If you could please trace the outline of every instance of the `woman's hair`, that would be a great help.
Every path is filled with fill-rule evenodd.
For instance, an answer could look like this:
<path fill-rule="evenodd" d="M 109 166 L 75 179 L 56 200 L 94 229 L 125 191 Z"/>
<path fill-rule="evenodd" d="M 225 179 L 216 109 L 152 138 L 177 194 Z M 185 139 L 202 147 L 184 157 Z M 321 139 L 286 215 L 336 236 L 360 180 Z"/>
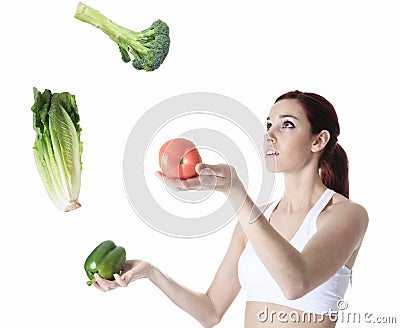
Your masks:
<path fill-rule="evenodd" d="M 314 93 L 302 92 L 296 90 L 284 94 L 277 98 L 275 102 L 285 99 L 294 99 L 298 101 L 302 107 L 311 125 L 312 134 L 317 134 L 323 130 L 327 130 L 330 134 L 330 138 L 324 150 L 319 159 L 318 167 L 322 181 L 325 186 L 343 195 L 348 198 L 349 194 L 348 165 L 348 159 L 346 153 L 342 147 L 337 143 L 337 139 L 340 133 L 340 128 L 336 112 L 332 104 L 320 95 Z"/>

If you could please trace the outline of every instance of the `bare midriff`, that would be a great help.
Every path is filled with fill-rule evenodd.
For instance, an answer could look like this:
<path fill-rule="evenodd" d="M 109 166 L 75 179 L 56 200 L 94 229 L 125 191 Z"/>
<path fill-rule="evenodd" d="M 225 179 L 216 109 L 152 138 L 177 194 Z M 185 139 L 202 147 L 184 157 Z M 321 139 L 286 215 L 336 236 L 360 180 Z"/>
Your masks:
<path fill-rule="evenodd" d="M 245 328 L 279 327 L 292 328 L 312 327 L 325 328 L 333 328 L 336 324 L 334 316 L 309 313 L 284 306 L 271 303 L 249 301 L 246 303 L 245 320 Z"/>

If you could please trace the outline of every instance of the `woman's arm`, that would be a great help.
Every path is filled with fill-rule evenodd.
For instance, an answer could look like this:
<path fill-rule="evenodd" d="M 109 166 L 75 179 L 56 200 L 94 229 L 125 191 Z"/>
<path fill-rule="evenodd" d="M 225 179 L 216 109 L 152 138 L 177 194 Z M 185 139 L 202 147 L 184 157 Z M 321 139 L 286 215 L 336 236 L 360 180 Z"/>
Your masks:
<path fill-rule="evenodd" d="M 364 208 L 349 201 L 344 201 L 334 205 L 324 223 L 309 241 L 301 252 L 294 247 L 275 230 L 259 209 L 245 192 L 240 188 L 236 190 L 232 190 L 228 198 L 235 210 L 240 224 L 258 256 L 274 278 L 287 298 L 294 299 L 301 297 L 327 280 L 338 271 L 340 267 L 344 265 L 356 249 L 359 248 L 368 225 L 368 216 Z"/>
<path fill-rule="evenodd" d="M 127 261 L 128 269 L 124 268 L 124 272 L 121 276 L 115 275 L 116 280 L 112 281 L 106 280 L 96 275 L 96 281 L 95 286 L 103 291 L 107 291 L 120 286 L 126 287 L 131 282 L 140 278 L 148 278 L 176 305 L 191 315 L 205 327 L 211 327 L 218 323 L 237 295 L 241 288 L 237 274 L 237 266 L 239 258 L 245 246 L 245 236 L 239 224 L 236 224 L 229 247 L 211 285 L 206 293 L 201 293 L 193 291 L 181 285 L 165 274 L 157 268 L 146 262 L 140 261 Z"/>
<path fill-rule="evenodd" d="M 289 299 L 295 299 L 304 295 L 327 280 L 343 266 L 356 249 L 360 246 L 368 224 L 368 216 L 364 208 L 349 201 L 340 202 L 331 210 L 326 222 L 308 242 L 301 253 L 276 231 L 248 195 L 234 168 L 228 165 L 209 165 L 202 163 L 197 166 L 198 177 L 180 182 L 163 177 L 165 183 L 177 190 L 189 190 L 214 189 L 224 193 L 235 211 L 239 222 L 247 238 L 251 243 L 258 256 L 280 287 L 285 296 Z"/>

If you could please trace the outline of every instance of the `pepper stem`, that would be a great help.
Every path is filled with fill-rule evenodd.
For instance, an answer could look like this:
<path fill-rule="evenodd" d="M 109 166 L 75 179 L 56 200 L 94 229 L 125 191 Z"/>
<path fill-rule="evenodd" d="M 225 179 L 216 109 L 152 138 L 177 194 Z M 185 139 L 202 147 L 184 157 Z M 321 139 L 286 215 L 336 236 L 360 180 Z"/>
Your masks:
<path fill-rule="evenodd" d="M 90 286 L 97 280 L 94 278 L 90 279 L 92 280 L 87 281 L 87 285 Z"/>

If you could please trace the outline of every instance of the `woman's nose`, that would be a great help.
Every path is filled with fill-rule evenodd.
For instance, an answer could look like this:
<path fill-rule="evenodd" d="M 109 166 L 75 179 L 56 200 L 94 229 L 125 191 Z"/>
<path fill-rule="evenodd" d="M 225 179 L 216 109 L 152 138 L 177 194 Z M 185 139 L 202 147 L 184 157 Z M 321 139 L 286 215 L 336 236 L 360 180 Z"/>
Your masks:
<path fill-rule="evenodd" d="M 276 141 L 276 140 L 273 134 L 269 131 L 270 132 L 266 132 L 265 136 L 265 140 L 266 142 L 270 142 L 275 143 Z"/>

